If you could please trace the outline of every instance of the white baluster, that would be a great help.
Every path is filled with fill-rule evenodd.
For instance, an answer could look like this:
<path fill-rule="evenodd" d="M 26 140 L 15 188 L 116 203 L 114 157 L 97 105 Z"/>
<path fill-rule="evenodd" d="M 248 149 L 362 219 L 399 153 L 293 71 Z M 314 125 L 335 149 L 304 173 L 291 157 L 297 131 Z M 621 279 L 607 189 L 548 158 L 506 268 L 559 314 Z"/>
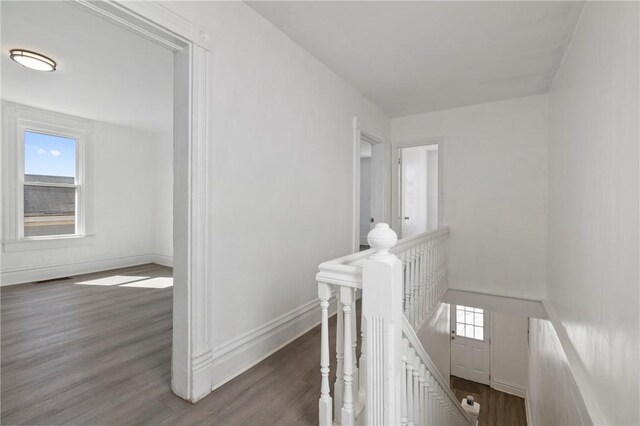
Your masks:
<path fill-rule="evenodd" d="M 421 402 L 420 397 L 420 385 L 419 381 L 420 369 L 420 361 L 419 356 L 416 355 L 414 358 L 413 371 L 413 396 L 414 400 L 413 409 L 414 407 L 413 416 L 414 422 L 416 425 L 420 425 L 420 406 Z"/>
<path fill-rule="evenodd" d="M 408 401 L 406 389 L 407 384 L 406 380 L 406 376 L 408 371 L 407 362 L 408 364 L 408 354 L 409 342 L 405 339 L 403 339 L 402 363 L 403 363 L 402 385 L 401 390 L 402 393 L 401 398 L 402 403 L 401 410 L 402 408 L 401 417 L 401 423 L 403 426 L 407 425 L 408 419 L 407 412 L 408 414 Z"/>
<path fill-rule="evenodd" d="M 407 425 L 411 426 L 415 424 L 413 414 L 414 416 L 413 403 L 414 400 L 413 395 L 413 367 L 415 354 L 415 350 L 409 346 L 407 357 L 407 370 L 406 379 L 407 387 L 406 385 L 407 399 Z"/>
<path fill-rule="evenodd" d="M 342 309 L 342 304 L 338 293 L 337 302 L 337 316 L 336 343 L 336 380 L 334 388 L 334 417 L 336 420 L 341 418 L 343 404 L 344 384 L 344 351 L 343 347 L 344 343 L 344 315 Z"/>
<path fill-rule="evenodd" d="M 357 348 L 357 324 L 356 317 L 357 319 L 356 297 L 357 292 L 358 291 L 354 290 L 354 299 L 352 305 L 352 314 L 351 329 L 352 343 L 351 347 L 352 353 L 352 359 L 353 393 L 354 391 L 353 398 L 354 404 L 356 404 L 358 400 L 359 386 L 359 373 L 357 363 L 357 358 L 356 354 Z"/>
<path fill-rule="evenodd" d="M 344 373 L 344 384 L 343 405 L 341 413 L 341 424 L 347 426 L 351 426 L 355 425 L 355 410 L 353 398 L 354 397 L 353 380 L 353 356 L 351 348 L 352 346 L 352 328 L 351 321 L 353 320 L 352 315 L 353 293 L 353 289 L 349 287 L 340 287 L 340 300 L 343 306 L 344 318 L 344 361 L 343 365 Z"/>
<path fill-rule="evenodd" d="M 419 371 L 419 396 L 420 406 L 419 421 L 422 426 L 427 424 L 426 416 L 427 404 L 426 398 L 427 400 L 427 393 L 425 388 L 426 386 L 425 382 L 426 376 L 426 369 L 424 364 L 421 364 Z"/>
<path fill-rule="evenodd" d="M 361 316 L 361 350 L 359 362 L 359 380 L 358 397 L 357 401 L 360 402 L 360 401 L 364 402 L 366 398 L 366 335 L 366 319 L 363 313 Z"/>
<path fill-rule="evenodd" d="M 325 283 L 318 283 L 318 289 L 319 297 L 321 301 L 321 359 L 320 363 L 321 379 L 321 395 L 319 401 L 319 424 L 322 426 L 328 426 L 332 424 L 332 399 L 330 395 L 329 376 L 329 367 L 330 363 L 329 356 L 329 341 L 328 318 L 329 298 L 330 300 L 332 292 L 329 285 Z"/>

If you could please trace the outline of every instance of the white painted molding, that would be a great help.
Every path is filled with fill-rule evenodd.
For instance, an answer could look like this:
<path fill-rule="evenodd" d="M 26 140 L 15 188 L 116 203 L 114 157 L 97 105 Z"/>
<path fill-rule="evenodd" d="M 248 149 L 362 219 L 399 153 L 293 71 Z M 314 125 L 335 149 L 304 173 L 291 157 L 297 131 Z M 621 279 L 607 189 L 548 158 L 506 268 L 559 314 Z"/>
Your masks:
<path fill-rule="evenodd" d="M 173 267 L 173 255 L 171 254 L 162 253 L 154 252 L 152 255 L 152 262 L 156 264 L 163 265 L 161 266 Z"/>
<path fill-rule="evenodd" d="M 48 250 L 58 248 L 63 248 L 89 246 L 95 245 L 95 235 L 73 235 L 69 236 L 57 236 L 53 238 L 26 239 L 15 241 L 2 242 L 3 251 L 8 252 L 16 252 L 36 250 Z"/>
<path fill-rule="evenodd" d="M 212 355 L 213 305 L 212 285 L 208 268 L 210 264 L 209 243 L 212 237 L 209 222 L 209 174 L 208 159 L 210 103 L 208 82 L 210 75 L 208 50 L 204 47 L 208 39 L 206 32 L 189 19 L 173 10 L 170 6 L 155 1 L 141 2 L 76 0 L 75 4 L 129 29 L 142 37 L 153 40 L 174 52 L 174 261 L 173 335 L 172 346 L 172 390 L 179 397 L 194 402 L 211 392 L 213 373 L 206 360 Z"/>
<path fill-rule="evenodd" d="M 320 306 L 318 300 L 313 300 L 273 320 L 221 345 L 214 350 L 213 357 L 214 389 L 221 386 L 257 364 L 282 348 L 320 324 L 321 317 Z M 330 301 L 329 314 L 334 315 L 336 310 L 335 296 Z"/>
<path fill-rule="evenodd" d="M 525 408 L 527 424 L 529 426 L 535 426 L 535 424 L 533 421 L 532 417 L 532 413 L 530 403 L 530 399 L 527 390 L 525 397 Z"/>
<path fill-rule="evenodd" d="M 12 285 L 36 281 L 52 279 L 120 268 L 151 263 L 153 257 L 152 253 L 128 254 L 127 255 L 93 259 L 83 261 L 69 262 L 63 264 L 41 265 L 35 265 L 10 268 L 5 268 L 0 271 L 0 286 Z"/>
<path fill-rule="evenodd" d="M 526 397 L 526 388 L 519 385 L 513 384 L 503 381 L 499 379 L 492 378 L 490 384 L 491 388 L 495 389 L 499 391 L 524 398 Z"/>

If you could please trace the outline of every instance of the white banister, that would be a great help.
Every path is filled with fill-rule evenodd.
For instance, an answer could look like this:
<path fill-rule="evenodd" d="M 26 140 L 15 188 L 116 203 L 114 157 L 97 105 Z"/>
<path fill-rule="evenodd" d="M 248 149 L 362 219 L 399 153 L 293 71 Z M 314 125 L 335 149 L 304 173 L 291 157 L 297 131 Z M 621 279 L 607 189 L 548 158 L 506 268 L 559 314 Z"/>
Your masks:
<path fill-rule="evenodd" d="M 329 343 L 328 313 L 329 303 L 332 293 L 331 287 L 325 283 L 320 283 L 318 288 L 321 310 L 321 359 L 320 363 L 321 367 L 321 395 L 319 401 L 319 424 L 322 426 L 328 426 L 332 424 L 332 400 L 330 395 L 329 376 L 330 366 Z"/>
<path fill-rule="evenodd" d="M 396 349 L 401 345 L 402 321 L 402 264 L 396 255 L 388 251 L 396 244 L 397 236 L 386 224 L 377 224 L 368 236 L 368 241 L 374 252 L 363 265 L 363 283 L 364 281 L 362 304 L 363 317 L 366 325 L 366 348 L 367 358 L 365 416 L 364 423 L 368 425 L 395 425 L 400 423 L 400 392 L 402 368 L 402 354 Z"/>
<path fill-rule="evenodd" d="M 449 232 L 447 227 L 398 241 L 395 232 L 385 224 L 378 224 L 367 236 L 371 249 L 322 263 L 317 277 L 322 321 L 321 331 L 319 423 L 324 426 L 336 423 L 347 425 L 363 424 L 370 425 L 471 425 L 469 417 L 452 395 L 448 385 L 444 382 L 415 335 L 441 300 L 447 288 L 447 243 Z M 337 295 L 337 319 L 335 364 L 336 378 L 332 399 L 329 383 L 330 366 L 328 317 L 331 295 Z M 360 313 L 361 329 L 359 334 L 356 325 Z M 361 297 L 361 306 L 355 302 L 358 293 Z M 356 352 L 360 338 L 360 359 Z"/>

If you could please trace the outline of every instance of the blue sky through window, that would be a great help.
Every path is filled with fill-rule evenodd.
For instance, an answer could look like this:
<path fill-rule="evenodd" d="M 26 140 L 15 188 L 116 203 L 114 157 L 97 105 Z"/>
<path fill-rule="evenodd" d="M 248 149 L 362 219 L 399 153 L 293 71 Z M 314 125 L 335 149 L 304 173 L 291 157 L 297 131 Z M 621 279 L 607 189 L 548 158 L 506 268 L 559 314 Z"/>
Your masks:
<path fill-rule="evenodd" d="M 26 131 L 24 135 L 25 147 L 24 151 L 25 155 L 25 174 L 75 177 L 76 165 L 76 142 L 74 139 Z"/>

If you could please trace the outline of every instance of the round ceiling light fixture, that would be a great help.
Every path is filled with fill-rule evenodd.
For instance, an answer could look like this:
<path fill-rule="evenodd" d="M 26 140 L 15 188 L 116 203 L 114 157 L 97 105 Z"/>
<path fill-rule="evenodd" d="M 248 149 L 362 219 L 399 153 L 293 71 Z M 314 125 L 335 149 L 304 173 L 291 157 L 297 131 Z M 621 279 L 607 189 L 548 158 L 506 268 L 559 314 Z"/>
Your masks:
<path fill-rule="evenodd" d="M 52 71 L 56 70 L 56 62 L 53 60 L 45 56 L 38 53 L 22 49 L 14 49 L 10 51 L 10 58 L 14 61 L 23 66 L 32 69 L 40 71 Z"/>

